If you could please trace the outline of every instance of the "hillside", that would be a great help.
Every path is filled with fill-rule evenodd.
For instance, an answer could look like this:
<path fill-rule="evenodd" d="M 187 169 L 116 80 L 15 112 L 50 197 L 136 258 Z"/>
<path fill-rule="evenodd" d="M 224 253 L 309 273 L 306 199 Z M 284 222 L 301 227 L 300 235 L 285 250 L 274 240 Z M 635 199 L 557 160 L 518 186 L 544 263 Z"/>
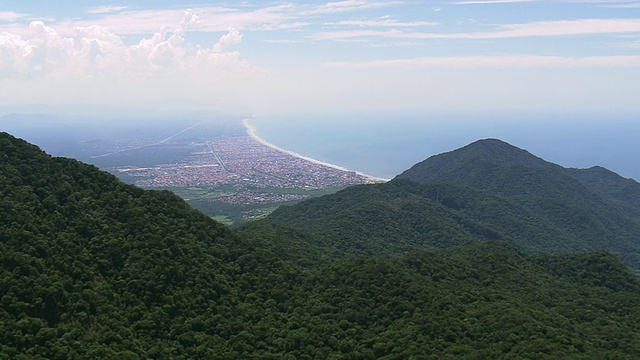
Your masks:
<path fill-rule="evenodd" d="M 403 359 L 412 357 L 429 359 L 452 358 L 591 358 L 612 357 L 631 358 L 638 347 L 636 295 L 640 285 L 637 278 L 631 274 L 611 254 L 601 253 L 556 257 L 531 257 L 502 242 L 491 241 L 483 244 L 468 244 L 445 251 L 422 251 L 386 259 L 363 257 L 337 262 L 313 272 L 303 288 L 306 298 L 294 306 L 299 323 L 293 327 L 296 339 L 290 346 L 321 349 L 337 345 L 346 356 L 357 358 Z"/>
<path fill-rule="evenodd" d="M 497 139 L 483 139 L 453 151 L 433 156 L 415 165 L 397 176 L 398 179 L 408 179 L 424 184 L 445 183 L 470 187 L 505 196 L 518 197 L 533 195 L 534 196 L 558 197 L 562 200 L 572 200 L 578 197 L 581 201 L 600 202 L 602 197 L 607 200 L 616 199 L 630 205 L 629 210 L 640 213 L 640 184 L 632 179 L 625 179 L 617 174 L 599 166 L 586 169 L 568 169 L 546 161 L 524 150 Z"/>
<path fill-rule="evenodd" d="M 523 150 L 496 139 L 486 139 L 475 142 L 457 150 L 431 157 L 398 175 L 397 179 L 408 179 L 424 184 L 444 183 L 468 187 L 485 191 L 490 194 L 503 196 L 525 206 L 543 216 L 556 226 L 568 229 L 570 233 L 580 238 L 591 249 L 603 248 L 611 251 L 636 270 L 640 270 L 640 184 L 632 179 L 625 179 L 601 166 L 588 169 L 567 169 L 545 161 Z"/>
<path fill-rule="evenodd" d="M 587 169 L 566 169 L 567 173 L 574 178 L 590 189 L 597 192 L 602 195 L 612 199 L 631 206 L 637 209 L 640 208 L 640 184 L 636 181 L 632 179 L 624 178 L 617 174 L 605 168 L 599 166 L 595 166 Z"/>
<path fill-rule="evenodd" d="M 445 185 L 425 186 L 409 181 L 393 181 L 382 184 L 350 187 L 335 194 L 305 201 L 295 205 L 280 207 L 264 220 L 252 222 L 237 231 L 244 236 L 254 238 L 265 243 L 268 238 L 263 235 L 271 228 L 278 232 L 270 237 L 278 239 L 267 244 L 282 256 L 296 261 L 296 247 L 286 241 L 290 238 L 286 233 L 296 232 L 304 241 L 306 251 L 315 251 L 317 258 L 338 259 L 362 255 L 373 256 L 396 254 L 424 249 L 447 248 L 475 240 L 502 239 L 504 235 L 460 211 L 461 206 L 470 207 L 469 203 L 482 203 L 503 210 L 505 217 L 520 210 L 515 204 L 503 203 L 502 199 L 488 197 L 478 191 Z M 308 259 L 308 253 L 297 258 Z M 505 222 L 514 223 L 508 217 Z"/>
<path fill-rule="evenodd" d="M 0 358 L 17 358 L 17 354 L 26 354 L 34 358 L 132 358 L 135 353 L 141 357 L 168 358 L 172 353 L 207 358 L 215 348 L 221 354 L 231 350 L 225 341 L 236 332 L 236 324 L 254 312 L 247 308 L 242 316 L 235 316 L 242 301 L 240 293 L 254 288 L 253 279 L 243 268 L 251 260 L 251 267 L 275 269 L 282 266 L 272 255 L 257 250 L 224 227 L 191 208 L 177 196 L 169 192 L 145 191 L 118 181 L 114 176 L 71 159 L 50 157 L 34 146 L 0 133 L 0 192 L 2 199 L 0 237 L 0 258 L 2 265 L 0 280 L 0 297 L 2 304 L 0 328 Z M 196 349 L 202 342 L 216 344 L 208 349 Z M 273 272 L 274 281 L 288 272 Z M 201 332 L 206 323 L 210 333 L 204 337 Z M 269 284 L 269 280 L 261 278 L 259 283 Z M 214 333 L 212 325 L 223 329 Z"/>
<path fill-rule="evenodd" d="M 500 240 L 483 225 L 461 216 L 431 223 L 442 234 L 447 250 L 422 250 L 386 257 L 355 257 L 339 261 L 315 257 L 325 252 L 322 245 L 305 249 L 304 242 L 317 236 L 289 230 L 287 226 L 272 225 L 269 238 L 273 245 L 289 244 L 300 266 L 280 258 L 288 254 L 263 249 L 258 232 L 248 239 L 188 207 L 185 202 L 170 192 L 146 191 L 124 184 L 111 175 L 71 159 L 50 157 L 34 146 L 0 132 L 0 219 L 0 359 L 72 359 L 313 358 L 391 359 L 404 358 L 633 358 L 640 350 L 640 281 L 609 253 L 601 252 L 574 255 L 532 256 Z M 440 198 L 439 192 L 405 180 L 418 191 L 432 191 L 444 211 L 463 205 L 458 198 Z M 389 184 L 397 194 L 406 194 L 400 181 Z M 427 198 L 415 206 L 432 206 Z"/>
<path fill-rule="evenodd" d="M 499 239 L 509 242 L 530 253 L 552 253 L 594 251 L 604 249 L 612 252 L 635 271 L 640 271 L 640 207 L 635 206 L 634 198 L 640 191 L 640 184 L 605 170 L 597 171 L 568 169 L 547 162 L 523 150 L 498 140 L 489 139 L 479 141 L 457 150 L 429 158 L 401 174 L 388 183 L 350 188 L 333 195 L 300 203 L 291 207 L 282 207 L 266 218 L 262 223 L 289 227 L 305 235 L 333 259 L 357 255 L 387 255 L 427 248 L 444 248 L 473 239 L 482 240 Z M 257 223 L 247 227 L 249 236 L 265 224 Z M 277 253 L 286 243 L 271 246 Z"/>
<path fill-rule="evenodd" d="M 543 170 L 561 170 L 560 166 L 548 162 L 524 150 L 497 139 L 484 139 L 455 150 L 433 156 L 413 166 L 396 177 L 401 178 L 408 178 L 421 183 L 445 182 L 450 183 L 465 183 L 465 185 L 477 185 L 474 187 L 489 187 L 492 175 L 499 174 L 502 167 L 523 168 Z"/>

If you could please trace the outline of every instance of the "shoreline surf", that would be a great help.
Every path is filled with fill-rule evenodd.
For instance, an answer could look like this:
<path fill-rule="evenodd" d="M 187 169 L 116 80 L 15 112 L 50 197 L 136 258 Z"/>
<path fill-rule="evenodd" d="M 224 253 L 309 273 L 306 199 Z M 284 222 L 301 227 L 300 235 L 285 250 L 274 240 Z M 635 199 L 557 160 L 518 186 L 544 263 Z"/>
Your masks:
<path fill-rule="evenodd" d="M 258 142 L 268 147 L 273 149 L 304 160 L 311 162 L 316 164 L 325 166 L 342 171 L 353 172 L 368 179 L 372 181 L 379 182 L 385 182 L 391 180 L 378 177 L 363 173 L 359 171 L 348 169 L 344 167 L 319 160 L 307 156 L 301 155 L 293 151 L 283 149 L 261 138 L 257 133 L 256 128 L 249 123 L 250 118 L 242 119 L 242 124 L 245 128 L 249 137 Z"/>

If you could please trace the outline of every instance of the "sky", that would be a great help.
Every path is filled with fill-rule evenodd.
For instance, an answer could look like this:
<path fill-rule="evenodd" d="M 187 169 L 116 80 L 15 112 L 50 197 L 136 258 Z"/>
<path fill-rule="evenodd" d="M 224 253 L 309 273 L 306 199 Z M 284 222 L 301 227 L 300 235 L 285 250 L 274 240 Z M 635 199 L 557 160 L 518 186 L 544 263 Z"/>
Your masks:
<path fill-rule="evenodd" d="M 386 111 L 453 113 L 496 112 L 578 112 L 612 114 L 640 114 L 640 1 L 624 0 L 469 0 L 437 1 L 389 0 L 300 1 L 292 2 L 268 1 L 39 1 L 5 0 L 0 3 L 0 107 L 24 109 L 41 105 L 76 107 L 97 105 L 109 108 L 185 109 L 265 114 L 313 112 Z"/>

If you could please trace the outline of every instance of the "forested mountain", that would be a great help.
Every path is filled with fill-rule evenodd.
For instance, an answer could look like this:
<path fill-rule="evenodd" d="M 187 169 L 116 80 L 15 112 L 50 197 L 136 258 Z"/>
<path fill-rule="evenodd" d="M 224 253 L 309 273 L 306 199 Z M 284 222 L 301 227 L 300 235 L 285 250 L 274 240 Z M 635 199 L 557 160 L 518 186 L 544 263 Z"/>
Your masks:
<path fill-rule="evenodd" d="M 409 248 L 410 253 L 382 257 L 358 256 L 337 260 L 328 257 L 339 252 L 327 252 L 326 236 L 296 230 L 287 225 L 263 222 L 236 233 L 194 210 L 172 193 L 142 190 L 118 181 L 114 176 L 71 159 L 49 157 L 34 146 L 0 132 L 0 359 L 80 359 L 301 358 L 397 359 L 412 358 L 634 358 L 640 351 L 640 280 L 608 252 L 533 256 L 495 238 L 507 238 L 485 223 L 459 212 L 469 197 L 484 196 L 497 207 L 500 199 L 473 189 L 438 185 L 430 187 L 403 179 L 379 186 L 351 188 L 344 193 L 365 197 L 370 188 L 376 191 L 376 196 L 398 208 L 403 216 L 428 209 L 431 227 L 444 250 L 418 250 L 422 245 Z M 399 219 L 389 236 L 415 236 L 412 231 L 399 229 L 405 226 L 422 226 Z M 388 246 L 397 252 L 403 247 L 390 241 Z M 332 205 L 308 202 L 319 208 Z M 382 224 L 392 226 L 394 219 Z"/>
<path fill-rule="evenodd" d="M 104 358 L 157 357 L 168 358 L 175 354 L 206 358 L 213 354 L 209 349 L 196 347 L 214 341 L 214 333 L 199 339 L 203 324 L 215 323 L 222 335 L 243 319 L 234 316 L 241 301 L 240 292 L 254 287 L 243 269 L 249 261 L 255 267 L 279 268 L 279 262 L 269 254 L 258 251 L 223 226 L 194 210 L 172 193 L 147 191 L 120 182 L 112 175 L 71 159 L 50 157 L 35 147 L 5 134 L 0 134 L 0 192 L 1 196 L 0 259 L 2 266 L 0 293 L 2 312 L 0 319 L 0 358 L 19 358 L 18 353 L 35 358 Z M 266 277 L 260 283 L 270 283 Z"/>
<path fill-rule="evenodd" d="M 552 224 L 566 229 L 590 249 L 600 248 L 612 251 L 637 271 L 640 270 L 640 184 L 633 179 L 625 179 L 601 166 L 588 169 L 567 169 L 545 161 L 523 150 L 496 139 L 484 139 L 454 151 L 434 156 L 416 165 L 399 175 L 397 179 L 409 179 L 424 184 L 444 183 L 469 187 L 485 191 L 490 194 L 503 196 L 522 205 L 543 216 Z"/>
<path fill-rule="evenodd" d="M 632 179 L 625 179 L 617 174 L 599 166 L 586 169 L 567 169 L 537 157 L 524 150 L 497 139 L 483 139 L 451 152 L 433 156 L 415 165 L 396 177 L 400 179 L 408 179 L 425 184 L 442 183 L 460 185 L 488 191 L 495 194 L 516 197 L 532 196 L 559 197 L 562 201 L 599 202 L 603 197 L 607 200 L 615 199 L 632 206 L 626 210 L 640 213 L 640 183 Z"/>
<path fill-rule="evenodd" d="M 245 227 L 247 236 L 264 226 L 290 227 L 324 250 L 323 254 L 336 258 L 358 255 L 387 255 L 428 248 L 444 248 L 473 239 L 481 241 L 501 239 L 531 253 L 583 252 L 604 249 L 612 252 L 635 271 L 640 271 L 640 207 L 636 206 L 640 184 L 601 168 L 582 170 L 561 168 L 500 140 L 482 140 L 457 150 L 432 157 L 414 166 L 388 183 L 348 188 L 336 194 L 303 202 L 291 207 L 281 207 L 264 220 Z M 295 259 L 295 252 L 280 250 L 289 244 L 281 241 L 275 245 L 267 242 L 275 251 Z"/>
<path fill-rule="evenodd" d="M 617 174 L 605 168 L 597 166 L 587 169 L 566 169 L 568 174 L 590 189 L 610 198 L 632 206 L 636 208 L 640 208 L 640 185 L 636 180 L 624 178 Z"/>
<path fill-rule="evenodd" d="M 516 204 L 502 204 L 501 199 L 489 198 L 478 191 L 445 185 L 428 187 L 411 181 L 392 181 L 382 184 L 349 187 L 337 193 L 302 202 L 295 205 L 280 207 L 265 219 L 248 224 L 237 231 L 244 236 L 261 241 L 289 260 L 309 259 L 309 251 L 318 259 L 342 259 L 360 255 L 373 256 L 396 254 L 424 249 L 445 248 L 463 244 L 473 240 L 483 241 L 504 238 L 502 234 L 460 212 L 457 207 L 470 202 L 485 201 L 490 205 L 504 208 L 505 216 L 519 211 L 508 208 Z M 304 249 L 305 253 L 299 255 L 295 244 L 309 244 Z M 297 233 L 298 240 L 284 234 Z M 272 236 L 263 236 L 271 231 Z M 254 237 L 256 233 L 261 237 Z"/>

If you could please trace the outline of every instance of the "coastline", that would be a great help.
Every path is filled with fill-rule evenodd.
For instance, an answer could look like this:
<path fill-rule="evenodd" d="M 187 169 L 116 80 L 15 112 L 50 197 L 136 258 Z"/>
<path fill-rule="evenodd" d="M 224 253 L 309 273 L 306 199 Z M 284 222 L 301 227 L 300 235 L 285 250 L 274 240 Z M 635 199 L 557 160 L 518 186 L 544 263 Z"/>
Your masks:
<path fill-rule="evenodd" d="M 256 129 L 249 122 L 250 118 L 242 119 L 242 125 L 246 128 L 248 136 L 254 140 L 266 146 L 275 150 L 316 164 L 325 166 L 342 171 L 353 172 L 370 180 L 376 182 L 386 182 L 390 180 L 370 175 L 357 171 L 348 169 L 344 167 L 322 161 L 309 157 L 299 154 L 293 151 L 282 149 L 275 145 L 268 142 L 260 137 L 257 133 Z"/>

